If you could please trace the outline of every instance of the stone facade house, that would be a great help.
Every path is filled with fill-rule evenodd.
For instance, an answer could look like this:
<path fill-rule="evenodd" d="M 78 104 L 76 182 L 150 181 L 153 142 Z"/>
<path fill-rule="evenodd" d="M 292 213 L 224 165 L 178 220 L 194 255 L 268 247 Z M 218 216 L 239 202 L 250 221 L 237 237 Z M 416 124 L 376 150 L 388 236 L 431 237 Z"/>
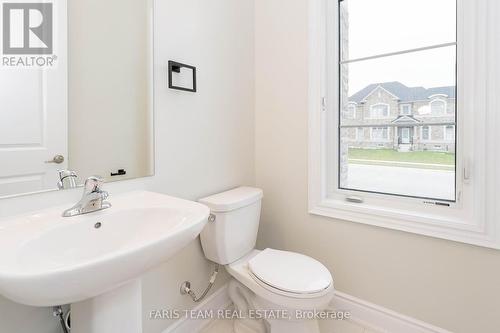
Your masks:
<path fill-rule="evenodd" d="M 348 98 L 348 102 L 344 104 L 342 115 L 342 137 L 345 144 L 352 148 L 361 148 L 374 149 L 379 148 L 394 149 L 400 151 L 439 151 L 455 153 L 455 86 L 430 88 L 418 87 L 409 87 L 399 82 L 384 82 L 386 83 L 371 84 Z"/>

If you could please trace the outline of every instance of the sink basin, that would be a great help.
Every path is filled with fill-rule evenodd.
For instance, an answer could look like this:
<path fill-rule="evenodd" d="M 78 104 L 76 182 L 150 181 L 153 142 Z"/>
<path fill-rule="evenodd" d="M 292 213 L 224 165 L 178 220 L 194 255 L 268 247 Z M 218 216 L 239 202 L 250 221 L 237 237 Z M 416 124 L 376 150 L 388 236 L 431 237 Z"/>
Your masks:
<path fill-rule="evenodd" d="M 197 237 L 203 228 L 209 215 L 209 209 L 201 204 L 156 193 L 141 191 L 128 193 L 111 197 L 112 208 L 84 215 L 62 218 L 61 214 L 67 206 L 56 207 L 33 214 L 18 216 L 0 222 L 0 228 L 0 294 L 18 303 L 35 306 L 51 306 L 78 302 L 103 294 L 136 278 L 149 269 L 166 260 Z"/>

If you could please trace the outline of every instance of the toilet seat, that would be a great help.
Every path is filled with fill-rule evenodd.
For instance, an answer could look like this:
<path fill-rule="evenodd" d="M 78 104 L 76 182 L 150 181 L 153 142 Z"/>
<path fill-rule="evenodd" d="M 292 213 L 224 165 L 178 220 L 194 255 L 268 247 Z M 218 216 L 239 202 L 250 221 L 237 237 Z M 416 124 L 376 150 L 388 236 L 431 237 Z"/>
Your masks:
<path fill-rule="evenodd" d="M 318 261 L 302 254 L 292 252 L 267 249 L 261 252 L 248 261 L 248 270 L 253 279 L 261 286 L 275 293 L 292 297 L 316 297 L 330 289 L 333 283 L 332 277 L 328 269 Z"/>
<path fill-rule="evenodd" d="M 254 250 L 235 262 L 225 266 L 228 273 L 239 282 L 252 291 L 259 303 L 263 306 L 267 302 L 267 308 L 279 309 L 283 308 L 287 309 L 306 310 L 322 309 L 326 308 L 332 299 L 334 294 L 334 285 L 333 281 L 327 289 L 318 293 L 306 294 L 301 294 L 286 292 L 270 286 L 259 279 L 249 270 L 249 262 L 255 257 L 259 255 L 262 251 Z"/>

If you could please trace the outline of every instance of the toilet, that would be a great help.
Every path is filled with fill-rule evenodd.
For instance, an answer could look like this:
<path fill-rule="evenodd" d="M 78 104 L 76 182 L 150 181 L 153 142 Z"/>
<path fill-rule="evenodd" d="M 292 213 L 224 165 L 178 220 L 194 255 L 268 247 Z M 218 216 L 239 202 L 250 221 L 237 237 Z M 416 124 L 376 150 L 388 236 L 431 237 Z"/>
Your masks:
<path fill-rule="evenodd" d="M 307 333 L 319 333 L 318 321 L 312 316 L 314 312 L 324 310 L 333 298 L 334 289 L 332 276 L 327 268 L 318 261 L 302 254 L 268 248 L 259 252 L 255 247 L 259 224 L 263 190 L 251 187 L 241 187 L 198 200 L 211 209 L 211 218 L 201 234 L 201 241 L 204 253 L 207 259 L 224 266 L 233 278 L 230 282 L 228 291 L 236 311 L 247 314 L 235 321 L 235 332 Z"/>

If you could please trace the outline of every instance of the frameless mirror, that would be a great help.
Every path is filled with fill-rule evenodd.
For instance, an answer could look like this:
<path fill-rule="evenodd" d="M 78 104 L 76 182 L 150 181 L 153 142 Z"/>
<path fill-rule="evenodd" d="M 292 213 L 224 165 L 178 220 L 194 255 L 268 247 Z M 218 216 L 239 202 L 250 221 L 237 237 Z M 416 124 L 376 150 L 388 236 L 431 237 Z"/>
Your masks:
<path fill-rule="evenodd" d="M 154 174 L 152 72 L 153 55 L 152 38 L 152 0 L 103 0 L 44 1 L 25 3 L 3 1 L 2 8 L 3 27 L 2 34 L 2 59 L 0 69 L 0 197 L 57 189 L 60 179 L 59 170 L 74 170 L 78 176 L 77 185 L 90 175 L 99 175 L 110 181 L 149 176 Z M 64 183 L 64 187 L 71 187 L 72 183 Z"/>

